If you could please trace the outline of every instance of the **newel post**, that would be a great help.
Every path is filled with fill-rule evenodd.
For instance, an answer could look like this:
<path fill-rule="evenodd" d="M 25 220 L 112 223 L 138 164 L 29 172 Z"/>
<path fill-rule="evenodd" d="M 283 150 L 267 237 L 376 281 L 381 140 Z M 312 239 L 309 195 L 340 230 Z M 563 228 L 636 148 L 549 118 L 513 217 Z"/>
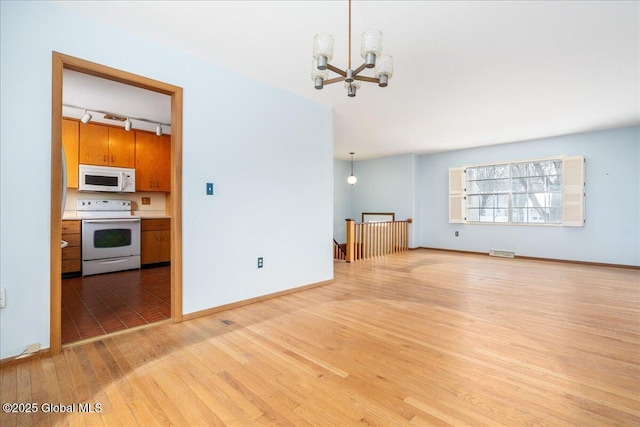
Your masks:
<path fill-rule="evenodd" d="M 346 262 L 350 263 L 355 261 L 355 221 L 352 219 L 346 219 Z"/>

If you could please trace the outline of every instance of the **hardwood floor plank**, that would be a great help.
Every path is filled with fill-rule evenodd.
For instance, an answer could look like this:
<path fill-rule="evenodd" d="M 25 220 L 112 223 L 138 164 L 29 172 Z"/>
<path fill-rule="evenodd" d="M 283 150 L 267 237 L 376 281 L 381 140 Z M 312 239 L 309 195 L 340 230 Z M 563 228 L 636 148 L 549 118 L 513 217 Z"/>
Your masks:
<path fill-rule="evenodd" d="M 28 425 L 236 425 L 328 426 L 347 425 L 396 426 L 519 426 L 615 426 L 640 425 L 640 270 L 518 259 L 511 260 L 431 250 L 418 250 L 354 263 L 335 263 L 335 283 L 216 313 L 177 324 L 165 324 L 64 349 L 60 355 L 0 368 L 0 389 L 3 401 L 78 403 L 102 403 L 102 413 L 47 414 L 0 414 L 1 426 Z"/>
<path fill-rule="evenodd" d="M 0 399 L 2 404 L 22 402 L 31 402 L 30 393 L 30 388 L 27 390 L 28 381 L 21 384 L 18 383 L 18 366 L 28 366 L 27 362 L 20 365 L 7 366 L 0 368 L 2 373 L 2 378 L 0 382 Z M 18 422 L 18 412 L 13 412 L 11 407 L 9 411 L 3 410 L 0 413 L 0 424 L 3 426 L 15 426 Z M 20 419 L 28 419 L 29 423 L 31 419 L 31 414 L 20 414 Z M 18 400 L 18 398 L 24 399 L 26 396 L 27 400 Z M 20 384 L 22 387 L 18 388 Z"/>

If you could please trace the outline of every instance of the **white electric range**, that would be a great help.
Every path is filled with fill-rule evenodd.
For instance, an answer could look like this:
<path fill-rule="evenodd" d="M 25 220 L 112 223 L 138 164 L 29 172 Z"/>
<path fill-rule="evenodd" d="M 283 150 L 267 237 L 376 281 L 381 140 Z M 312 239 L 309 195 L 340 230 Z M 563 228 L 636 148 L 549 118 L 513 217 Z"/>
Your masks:
<path fill-rule="evenodd" d="M 82 218 L 82 276 L 140 268 L 140 231 L 141 221 L 140 217 L 132 215 L 131 200 L 103 200 L 85 199 L 77 201 L 77 215 Z"/>

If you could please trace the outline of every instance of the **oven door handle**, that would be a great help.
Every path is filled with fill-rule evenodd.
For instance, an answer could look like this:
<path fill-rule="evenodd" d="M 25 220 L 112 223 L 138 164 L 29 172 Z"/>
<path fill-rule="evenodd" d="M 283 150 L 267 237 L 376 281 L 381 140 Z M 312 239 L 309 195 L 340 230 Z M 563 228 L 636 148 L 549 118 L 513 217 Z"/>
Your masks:
<path fill-rule="evenodd" d="M 133 222 L 141 222 L 141 219 L 137 218 L 139 219 L 91 219 L 93 220 L 85 219 L 82 221 L 85 223 L 112 223 Z"/>

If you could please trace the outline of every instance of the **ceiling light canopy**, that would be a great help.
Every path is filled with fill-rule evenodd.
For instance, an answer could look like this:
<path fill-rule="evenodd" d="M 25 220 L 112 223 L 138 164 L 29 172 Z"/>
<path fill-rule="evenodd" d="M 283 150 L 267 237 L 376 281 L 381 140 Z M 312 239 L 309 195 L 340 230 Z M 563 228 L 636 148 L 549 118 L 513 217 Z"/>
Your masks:
<path fill-rule="evenodd" d="M 376 83 L 381 87 L 386 87 L 393 74 L 394 59 L 388 55 L 381 55 L 382 47 L 382 32 L 378 30 L 367 30 L 362 34 L 361 43 L 361 56 L 365 62 L 354 70 L 351 66 L 351 0 L 349 0 L 349 17 L 348 68 L 344 71 L 328 63 L 333 59 L 334 37 L 328 33 L 319 33 L 314 37 L 312 70 L 311 75 L 315 89 L 323 89 L 324 85 L 344 81 L 348 96 L 353 98 L 361 85 L 361 81 Z M 359 75 L 365 68 L 375 68 L 373 78 Z M 336 73 L 340 76 L 329 79 L 329 71 Z"/>

